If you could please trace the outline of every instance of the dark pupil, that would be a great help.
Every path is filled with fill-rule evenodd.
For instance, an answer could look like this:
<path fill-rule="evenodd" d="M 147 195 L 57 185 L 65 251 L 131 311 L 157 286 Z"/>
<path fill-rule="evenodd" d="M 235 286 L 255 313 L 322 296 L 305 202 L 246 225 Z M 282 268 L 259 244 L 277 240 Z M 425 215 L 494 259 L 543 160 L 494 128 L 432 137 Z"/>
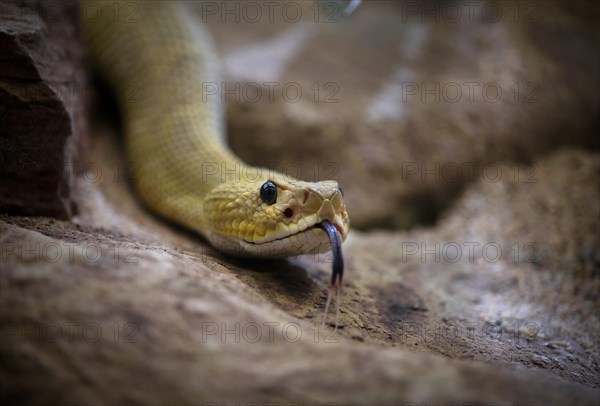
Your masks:
<path fill-rule="evenodd" d="M 268 181 L 261 186 L 260 191 L 260 196 L 263 201 L 265 203 L 270 205 L 275 203 L 277 198 L 277 187 L 272 182 Z"/>

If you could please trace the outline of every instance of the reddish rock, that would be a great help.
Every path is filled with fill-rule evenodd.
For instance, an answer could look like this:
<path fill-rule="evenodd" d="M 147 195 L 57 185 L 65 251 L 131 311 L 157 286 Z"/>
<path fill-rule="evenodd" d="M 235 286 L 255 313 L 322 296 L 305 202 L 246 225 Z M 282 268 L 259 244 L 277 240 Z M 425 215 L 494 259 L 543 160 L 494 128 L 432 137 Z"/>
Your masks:
<path fill-rule="evenodd" d="M 73 214 L 75 207 L 72 198 L 72 170 L 78 166 L 73 164 L 81 154 L 85 129 L 83 110 L 86 85 L 81 55 L 83 48 L 79 40 L 77 20 L 78 12 L 75 3 L 47 2 L 19 2 L 0 3 L 0 126 L 0 212 L 17 214 L 54 216 L 64 218 Z"/>

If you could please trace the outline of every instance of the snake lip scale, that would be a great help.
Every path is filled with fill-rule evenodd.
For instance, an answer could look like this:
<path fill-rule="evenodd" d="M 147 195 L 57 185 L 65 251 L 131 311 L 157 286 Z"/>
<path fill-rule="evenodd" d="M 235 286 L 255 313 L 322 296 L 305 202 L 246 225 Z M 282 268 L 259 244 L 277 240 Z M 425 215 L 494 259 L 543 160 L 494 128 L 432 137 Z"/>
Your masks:
<path fill-rule="evenodd" d="M 319 224 L 317 224 L 307 229 L 294 234 L 278 238 L 268 241 L 267 242 L 267 243 L 271 243 L 284 242 L 290 239 L 290 238 L 304 235 L 305 233 L 312 232 L 312 230 L 322 229 Z M 246 243 L 248 244 L 257 246 L 261 245 L 259 243 L 249 242 Z M 334 226 L 337 233 L 338 232 L 339 234 L 338 228 Z"/>
<path fill-rule="evenodd" d="M 257 243 L 250 241 L 245 241 L 249 244 L 255 245 L 259 245 L 262 243 L 271 243 L 280 241 L 284 241 L 294 236 L 302 235 L 302 233 L 309 232 L 320 229 L 327 233 L 330 229 L 326 229 L 321 225 L 325 222 L 328 222 L 335 232 L 336 232 L 341 236 L 345 236 L 346 232 L 344 229 L 344 226 L 341 220 L 337 218 L 332 222 L 328 220 L 324 220 L 319 223 L 313 224 L 305 228 L 301 228 L 297 233 L 285 235 L 271 239 L 268 239 L 261 243 Z"/>

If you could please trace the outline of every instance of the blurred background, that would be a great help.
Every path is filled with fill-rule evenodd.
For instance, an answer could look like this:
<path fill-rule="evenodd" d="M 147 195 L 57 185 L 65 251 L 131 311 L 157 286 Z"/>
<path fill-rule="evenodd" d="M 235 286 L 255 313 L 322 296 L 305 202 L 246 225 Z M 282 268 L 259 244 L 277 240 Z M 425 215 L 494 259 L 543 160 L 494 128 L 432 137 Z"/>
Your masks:
<path fill-rule="evenodd" d="M 201 96 L 219 97 L 226 108 L 229 144 L 242 160 L 306 180 L 338 179 L 342 185 L 353 231 L 344 245 L 347 284 L 341 303 L 340 329 L 319 328 L 331 263 L 326 255 L 272 262 L 234 260 L 214 251 L 203 239 L 159 219 L 140 205 L 128 180 L 136 166 L 124 155 L 118 111 L 87 58 L 79 23 L 97 12 L 95 6 L 61 1 L 8 1 L 0 3 L 0 226 L 2 230 L 0 288 L 1 399 L 39 404 L 224 404 L 255 401 L 346 404 L 454 402 L 476 401 L 499 404 L 591 404 L 599 400 L 600 182 L 599 137 L 600 8 L 596 2 L 488 1 L 360 1 L 285 1 L 279 2 L 185 1 L 191 18 L 210 30 L 219 56 L 221 78 Z M 115 18 L 143 25 L 133 1 L 114 2 Z"/>

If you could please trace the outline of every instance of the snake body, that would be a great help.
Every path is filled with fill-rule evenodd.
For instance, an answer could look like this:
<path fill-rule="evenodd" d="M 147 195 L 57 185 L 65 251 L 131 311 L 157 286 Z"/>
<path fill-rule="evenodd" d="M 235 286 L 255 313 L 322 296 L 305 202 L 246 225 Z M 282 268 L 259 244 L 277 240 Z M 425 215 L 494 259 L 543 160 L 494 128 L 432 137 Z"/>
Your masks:
<path fill-rule="evenodd" d="M 349 221 L 341 190 L 336 181 L 306 182 L 266 169 L 244 164 L 226 145 L 223 106 L 219 97 L 205 99 L 205 83 L 219 84 L 217 59 L 210 38 L 198 19 L 194 19 L 185 4 L 171 1 L 127 2 L 116 5 L 135 6 L 127 16 L 112 2 L 83 2 L 83 25 L 94 66 L 116 95 L 122 120 L 128 158 L 132 163 L 135 188 L 143 201 L 154 212 L 201 234 L 217 249 L 237 256 L 280 257 L 330 251 L 336 231 L 341 242 L 347 237 Z M 270 199 L 275 192 L 275 200 L 265 202 L 263 190 L 269 184 Z M 334 227 L 322 227 L 323 223 Z"/>

